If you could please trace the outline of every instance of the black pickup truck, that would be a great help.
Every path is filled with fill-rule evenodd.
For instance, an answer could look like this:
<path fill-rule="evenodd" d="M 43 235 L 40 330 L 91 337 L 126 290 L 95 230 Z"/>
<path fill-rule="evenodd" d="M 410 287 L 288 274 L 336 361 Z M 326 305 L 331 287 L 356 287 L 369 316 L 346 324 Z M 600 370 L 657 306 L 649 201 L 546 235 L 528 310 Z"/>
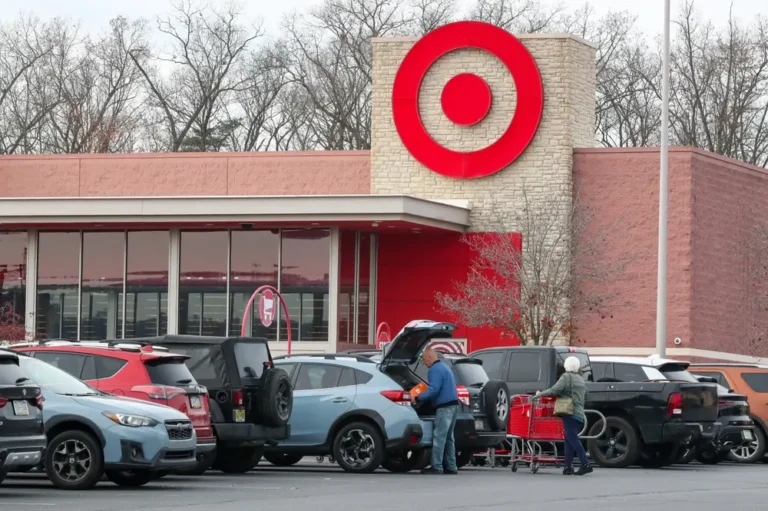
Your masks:
<path fill-rule="evenodd" d="M 587 441 L 590 456 L 601 467 L 621 468 L 637 464 L 648 467 L 661 467 L 675 462 L 682 446 L 701 439 L 714 438 L 719 430 L 717 385 L 705 383 L 643 381 L 628 383 L 612 381 L 594 381 L 590 360 L 586 350 L 569 347 L 510 347 L 486 349 L 474 352 L 470 356 L 481 360 L 488 377 L 505 381 L 511 394 L 531 394 L 551 387 L 564 372 L 563 362 L 571 355 L 580 360 L 588 391 L 585 408 L 599 411 L 606 416 L 606 431 L 600 438 Z M 604 424 L 595 414 L 588 414 L 588 435 L 598 435 Z"/>

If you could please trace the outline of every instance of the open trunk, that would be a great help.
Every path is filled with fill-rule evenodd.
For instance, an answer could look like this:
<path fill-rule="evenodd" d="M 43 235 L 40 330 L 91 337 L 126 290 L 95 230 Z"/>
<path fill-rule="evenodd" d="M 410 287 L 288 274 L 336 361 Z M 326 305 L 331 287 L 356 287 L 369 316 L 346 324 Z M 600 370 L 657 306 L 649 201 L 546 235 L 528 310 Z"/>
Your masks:
<path fill-rule="evenodd" d="M 408 366 L 395 366 L 391 365 L 382 367 L 382 371 L 390 377 L 406 391 L 410 391 L 414 387 L 423 381 L 420 377 L 413 372 Z M 430 403 L 421 403 L 413 408 L 421 418 L 433 418 L 435 415 L 435 407 Z"/>

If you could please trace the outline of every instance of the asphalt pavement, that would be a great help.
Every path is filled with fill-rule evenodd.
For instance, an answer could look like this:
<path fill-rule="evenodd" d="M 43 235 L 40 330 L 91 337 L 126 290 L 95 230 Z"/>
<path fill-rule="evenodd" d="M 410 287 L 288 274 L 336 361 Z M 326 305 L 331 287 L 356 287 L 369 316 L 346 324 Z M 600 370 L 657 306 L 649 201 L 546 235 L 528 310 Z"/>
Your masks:
<path fill-rule="evenodd" d="M 367 511 L 385 510 L 444 511 L 460 510 L 507 511 L 520 508 L 530 511 L 565 509 L 569 511 L 592 510 L 645 510 L 657 506 L 678 511 L 739 510 L 766 509 L 768 464 L 703 466 L 698 464 L 654 470 L 636 469 L 598 469 L 586 477 L 564 476 L 554 467 L 544 467 L 535 475 L 523 468 L 514 474 L 507 468 L 468 468 L 453 476 L 423 476 L 417 473 L 393 474 L 383 471 L 368 475 L 350 475 L 331 465 L 305 461 L 293 468 L 258 467 L 246 475 L 234 476 L 213 472 L 200 477 L 170 476 L 137 489 L 124 489 L 105 481 L 89 492 L 70 492 L 55 490 L 41 474 L 10 475 L 0 486 L 0 510 L 135 511 L 253 510 L 340 511 L 355 509 Z"/>

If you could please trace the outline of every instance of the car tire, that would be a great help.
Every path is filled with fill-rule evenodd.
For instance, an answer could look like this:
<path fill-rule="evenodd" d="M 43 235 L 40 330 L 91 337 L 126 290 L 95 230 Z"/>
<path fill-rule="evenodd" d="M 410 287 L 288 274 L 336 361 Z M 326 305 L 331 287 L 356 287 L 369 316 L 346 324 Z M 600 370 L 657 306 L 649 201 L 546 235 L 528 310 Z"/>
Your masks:
<path fill-rule="evenodd" d="M 333 444 L 333 455 L 339 465 L 344 471 L 352 473 L 372 473 L 381 465 L 385 457 L 384 443 L 383 438 L 377 427 L 365 422 L 353 422 L 342 427 L 335 436 Z"/>
<path fill-rule="evenodd" d="M 100 444 L 91 434 L 80 430 L 68 430 L 59 434 L 49 442 L 45 455 L 45 467 L 48 478 L 57 488 L 76 491 L 91 489 L 98 483 L 104 474 L 103 463 L 103 452 Z M 64 471 L 73 466 L 69 464 L 74 458 L 76 470 L 82 470 L 82 474 L 75 479 L 63 476 Z M 68 456 L 75 453 L 76 457 Z"/>
<path fill-rule="evenodd" d="M 470 464 L 472 461 L 474 454 L 473 450 L 465 450 L 457 452 L 457 467 L 462 468 Z"/>
<path fill-rule="evenodd" d="M 261 448 L 223 448 L 219 449 L 214 464 L 214 468 L 226 474 L 245 474 L 257 466 L 261 459 L 263 453 Z"/>
<path fill-rule="evenodd" d="M 155 478 L 151 472 L 147 470 L 108 470 L 105 472 L 108 479 L 115 484 L 122 487 L 140 487 L 145 485 Z"/>
<path fill-rule="evenodd" d="M 301 461 L 303 457 L 302 455 L 288 454 L 272 452 L 265 452 L 263 456 L 265 460 L 275 466 L 282 467 L 287 467 L 292 466 L 296 464 Z"/>
<path fill-rule="evenodd" d="M 766 436 L 761 427 L 756 426 L 754 429 L 755 441 L 747 448 L 737 448 L 730 451 L 728 457 L 730 460 L 738 463 L 754 463 L 762 460 L 766 453 L 767 444 L 766 440 Z"/>
<path fill-rule="evenodd" d="M 680 446 L 675 444 L 664 444 L 664 445 L 653 447 L 647 447 L 642 450 L 637 464 L 644 468 L 660 468 L 672 465 L 677 461 L 680 456 Z"/>
<path fill-rule="evenodd" d="M 692 445 L 687 447 L 683 447 L 680 449 L 678 458 L 676 461 L 677 464 L 688 464 L 695 459 L 699 452 L 699 445 Z"/>
<path fill-rule="evenodd" d="M 607 468 L 624 468 L 636 463 L 640 456 L 641 450 L 641 441 L 635 427 L 625 419 L 617 416 L 607 416 L 606 421 L 606 430 L 603 436 L 597 439 L 588 440 L 588 448 L 590 456 L 599 466 Z M 600 433 L 603 426 L 601 419 L 591 427 L 589 435 L 594 436 Z M 618 456 L 613 456 L 618 450 L 615 443 L 620 441 L 625 452 Z M 611 440 L 615 441 L 611 452 Z"/>
<path fill-rule="evenodd" d="M 381 465 L 384 469 L 394 473 L 405 473 L 416 469 L 424 463 L 425 454 L 428 454 L 426 449 L 416 449 L 411 451 L 387 453 L 387 454 Z M 431 463 L 427 457 L 426 464 Z"/>
<path fill-rule="evenodd" d="M 729 452 L 721 453 L 711 449 L 700 451 L 696 457 L 697 461 L 703 464 L 708 465 L 714 465 L 718 464 L 722 461 L 728 459 Z"/>
<path fill-rule="evenodd" d="M 489 380 L 485 385 L 483 389 L 484 404 L 485 410 L 484 410 L 490 426 L 493 431 L 506 431 L 508 427 L 510 403 L 510 396 L 508 386 L 504 381 L 498 380 Z"/>
<path fill-rule="evenodd" d="M 257 408 L 259 416 L 265 426 L 278 427 L 288 424 L 292 412 L 293 398 L 293 393 L 290 378 L 288 374 L 285 370 L 278 368 L 266 369 L 263 376 L 262 390 Z"/>

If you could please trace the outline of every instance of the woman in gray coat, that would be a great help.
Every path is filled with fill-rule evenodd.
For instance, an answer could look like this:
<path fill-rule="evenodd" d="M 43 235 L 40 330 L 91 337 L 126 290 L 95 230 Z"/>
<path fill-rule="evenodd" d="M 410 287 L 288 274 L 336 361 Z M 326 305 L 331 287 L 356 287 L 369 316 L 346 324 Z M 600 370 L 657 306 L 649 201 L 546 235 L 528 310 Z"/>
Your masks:
<path fill-rule="evenodd" d="M 562 416 L 565 435 L 565 466 L 563 472 L 564 476 L 575 474 L 581 476 L 592 472 L 593 470 L 589 463 L 585 450 L 579 438 L 579 434 L 585 425 L 584 403 L 587 390 L 585 382 L 580 373 L 581 365 L 578 358 L 571 356 L 566 359 L 564 363 L 565 372 L 551 388 L 536 394 L 536 398 L 551 396 L 562 398 L 571 398 L 573 402 L 573 415 Z M 575 473 L 572 466 L 574 454 L 578 455 L 581 465 Z"/>

